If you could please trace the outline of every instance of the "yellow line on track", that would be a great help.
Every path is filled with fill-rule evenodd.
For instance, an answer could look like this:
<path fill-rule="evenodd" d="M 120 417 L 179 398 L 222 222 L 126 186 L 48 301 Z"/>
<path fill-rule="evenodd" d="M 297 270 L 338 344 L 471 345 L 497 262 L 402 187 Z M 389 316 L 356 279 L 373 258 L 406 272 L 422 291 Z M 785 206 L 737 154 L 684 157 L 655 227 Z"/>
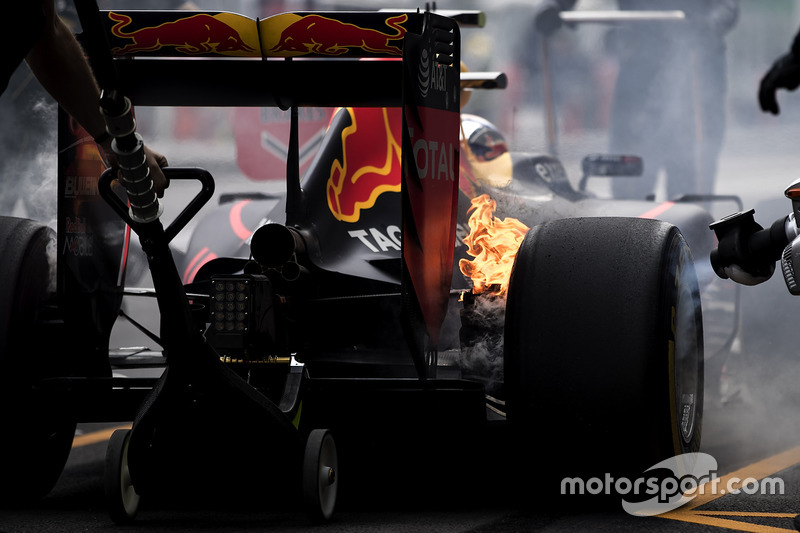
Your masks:
<path fill-rule="evenodd" d="M 699 515 L 716 516 L 727 516 L 750 517 L 786 518 L 792 518 L 799 513 L 781 513 L 759 512 L 728 511 L 711 511 L 695 510 L 692 512 Z"/>
<path fill-rule="evenodd" d="M 675 520 L 754 533 L 783 533 L 788 532 L 795 533 L 795 530 L 738 521 L 727 518 L 719 518 L 724 516 L 735 517 L 792 518 L 799 513 L 777 513 L 697 510 L 698 507 L 705 505 L 725 495 L 724 491 L 719 488 L 735 490 L 742 488 L 743 481 L 749 479 L 759 480 L 791 467 L 800 463 L 800 446 L 798 446 L 739 469 L 719 478 L 716 485 L 719 492 L 714 494 L 712 482 L 708 482 L 697 489 L 697 496 L 683 507 L 663 514 L 658 517 Z"/>
<path fill-rule="evenodd" d="M 800 463 L 800 446 L 793 448 L 744 467 L 721 477 L 716 487 L 728 487 L 728 483 L 735 478 L 739 479 L 739 483 L 731 483 L 731 489 L 741 489 L 742 481 L 748 478 L 759 480 Z M 699 489 L 697 497 L 680 509 L 689 510 L 694 509 L 724 496 L 724 494 L 711 494 L 711 481 L 703 486 L 710 490 Z"/>
<path fill-rule="evenodd" d="M 75 436 L 73 441 L 72 448 L 76 448 L 94 444 L 106 441 L 108 441 L 115 430 L 120 429 L 130 429 L 132 424 L 125 424 L 114 427 L 89 433 Z"/>
<path fill-rule="evenodd" d="M 691 511 L 680 513 L 673 511 L 660 516 L 669 519 L 722 528 L 752 533 L 797 533 L 794 529 L 790 529 L 770 526 L 711 516 Z M 783 518 L 782 514 L 778 514 L 775 518 Z M 746 517 L 749 513 L 742 513 Z M 769 513 L 758 513 L 761 515 Z"/>

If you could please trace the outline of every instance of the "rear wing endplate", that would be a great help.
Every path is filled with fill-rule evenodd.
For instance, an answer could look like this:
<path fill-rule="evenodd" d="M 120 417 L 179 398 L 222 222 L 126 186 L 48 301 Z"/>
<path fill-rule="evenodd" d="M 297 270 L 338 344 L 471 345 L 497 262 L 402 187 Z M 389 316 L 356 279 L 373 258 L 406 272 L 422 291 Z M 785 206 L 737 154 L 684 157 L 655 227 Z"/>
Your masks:
<path fill-rule="evenodd" d="M 419 374 L 425 377 L 435 372 L 440 329 L 447 311 L 452 275 L 459 175 L 460 81 L 460 34 L 457 22 L 426 12 L 425 31 L 422 35 L 408 35 L 404 50 L 404 89 L 401 197 L 403 220 L 402 245 L 402 288 L 404 303 L 404 318 L 411 331 L 425 331 L 427 335 L 421 339 L 412 334 L 407 335 Z"/>

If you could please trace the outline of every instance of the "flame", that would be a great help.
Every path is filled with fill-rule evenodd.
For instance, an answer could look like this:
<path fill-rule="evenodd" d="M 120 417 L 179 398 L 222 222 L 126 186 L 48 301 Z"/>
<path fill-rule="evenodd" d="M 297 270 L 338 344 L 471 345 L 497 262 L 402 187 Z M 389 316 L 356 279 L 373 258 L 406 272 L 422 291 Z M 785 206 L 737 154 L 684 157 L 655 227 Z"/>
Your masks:
<path fill-rule="evenodd" d="M 501 220 L 494 217 L 496 202 L 487 193 L 471 199 L 471 206 L 468 212 L 472 212 L 468 222 L 471 231 L 463 241 L 468 247 L 467 253 L 475 258 L 473 260 L 461 259 L 458 264 L 461 272 L 472 280 L 474 295 L 486 292 L 501 296 L 506 294 L 513 264 L 520 245 L 529 228 L 518 220 L 510 217 Z"/>

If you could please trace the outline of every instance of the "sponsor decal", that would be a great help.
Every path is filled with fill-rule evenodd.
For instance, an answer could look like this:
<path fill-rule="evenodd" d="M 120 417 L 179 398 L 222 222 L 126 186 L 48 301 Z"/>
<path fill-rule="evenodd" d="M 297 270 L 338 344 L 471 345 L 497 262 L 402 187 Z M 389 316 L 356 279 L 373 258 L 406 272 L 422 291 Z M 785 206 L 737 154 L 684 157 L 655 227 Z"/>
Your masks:
<path fill-rule="evenodd" d="M 150 53 L 159 51 L 166 47 L 172 48 L 175 52 L 188 55 L 215 54 L 235 56 L 260 56 L 257 31 L 251 20 L 236 14 L 226 13 L 209 14 L 201 13 L 156 25 L 137 29 L 129 29 L 133 22 L 132 17 L 124 13 L 108 12 L 108 18 L 114 22 L 111 32 L 115 37 L 132 42 L 124 46 L 112 48 L 112 53 L 119 55 Z"/>
<path fill-rule="evenodd" d="M 302 16 L 295 14 L 283 14 L 271 17 L 261 22 L 265 54 L 271 56 L 287 57 L 312 54 L 338 56 L 354 52 L 363 51 L 371 54 L 400 56 L 402 52 L 401 42 L 407 31 L 402 25 L 409 19 L 406 13 L 385 18 L 386 31 L 363 27 L 332 18 L 315 14 Z M 271 42 L 271 35 L 278 35 L 277 42 Z"/>
<path fill-rule="evenodd" d="M 87 231 L 87 221 L 85 217 L 66 217 L 64 230 L 65 234 L 63 253 L 80 257 L 87 257 L 94 255 L 93 246 L 93 238 L 90 232 Z"/>
<path fill-rule="evenodd" d="M 65 180 L 64 196 L 67 198 L 74 198 L 80 196 L 95 196 L 99 194 L 98 187 L 98 178 L 91 176 L 67 176 Z"/>
<path fill-rule="evenodd" d="M 428 98 L 429 90 L 433 90 L 441 93 L 447 93 L 447 67 L 443 65 L 431 61 L 428 49 L 423 49 L 420 58 L 418 69 L 417 81 L 419 85 L 419 94 L 423 99 Z"/>
<path fill-rule="evenodd" d="M 338 220 L 346 222 L 358 222 L 362 210 L 372 208 L 380 195 L 386 192 L 399 192 L 401 187 L 400 163 L 401 146 L 398 140 L 401 128 L 400 110 L 387 108 L 347 108 L 352 124 L 342 130 L 342 157 L 333 161 L 326 189 L 328 206 L 334 217 Z"/>
<path fill-rule="evenodd" d="M 356 238 L 366 247 L 371 251 L 375 253 L 382 252 L 386 252 L 390 250 L 401 251 L 401 229 L 395 225 L 389 225 L 384 232 L 376 228 L 372 228 L 348 231 L 348 235 L 352 238 Z"/>

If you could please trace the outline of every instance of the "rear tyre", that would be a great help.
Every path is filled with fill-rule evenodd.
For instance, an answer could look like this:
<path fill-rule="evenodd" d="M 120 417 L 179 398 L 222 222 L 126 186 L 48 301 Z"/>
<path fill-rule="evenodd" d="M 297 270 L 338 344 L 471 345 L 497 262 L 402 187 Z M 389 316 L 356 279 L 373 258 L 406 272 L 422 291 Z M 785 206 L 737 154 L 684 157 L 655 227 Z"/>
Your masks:
<path fill-rule="evenodd" d="M 634 479 L 655 463 L 678 454 L 699 451 L 703 400 L 703 337 L 699 290 L 690 252 L 678 228 L 660 221 L 622 218 L 559 219 L 533 228 L 521 245 L 510 281 L 505 328 L 505 378 L 509 424 L 522 438 L 516 441 L 532 442 L 555 479 L 572 476 L 624 475 Z"/>
<path fill-rule="evenodd" d="M 0 216 L 0 272 L 4 276 L 0 287 L 0 425 L 9 436 L 0 440 L 0 501 L 5 505 L 20 505 L 29 503 L 47 495 L 58 479 L 69 454 L 75 430 L 75 424 L 59 406 L 47 401 L 33 391 L 33 381 L 48 375 L 48 360 L 40 345 L 43 341 L 41 332 L 37 328 L 41 315 L 43 304 L 55 296 L 55 269 L 56 245 L 55 234 L 50 228 L 30 220 Z"/>

